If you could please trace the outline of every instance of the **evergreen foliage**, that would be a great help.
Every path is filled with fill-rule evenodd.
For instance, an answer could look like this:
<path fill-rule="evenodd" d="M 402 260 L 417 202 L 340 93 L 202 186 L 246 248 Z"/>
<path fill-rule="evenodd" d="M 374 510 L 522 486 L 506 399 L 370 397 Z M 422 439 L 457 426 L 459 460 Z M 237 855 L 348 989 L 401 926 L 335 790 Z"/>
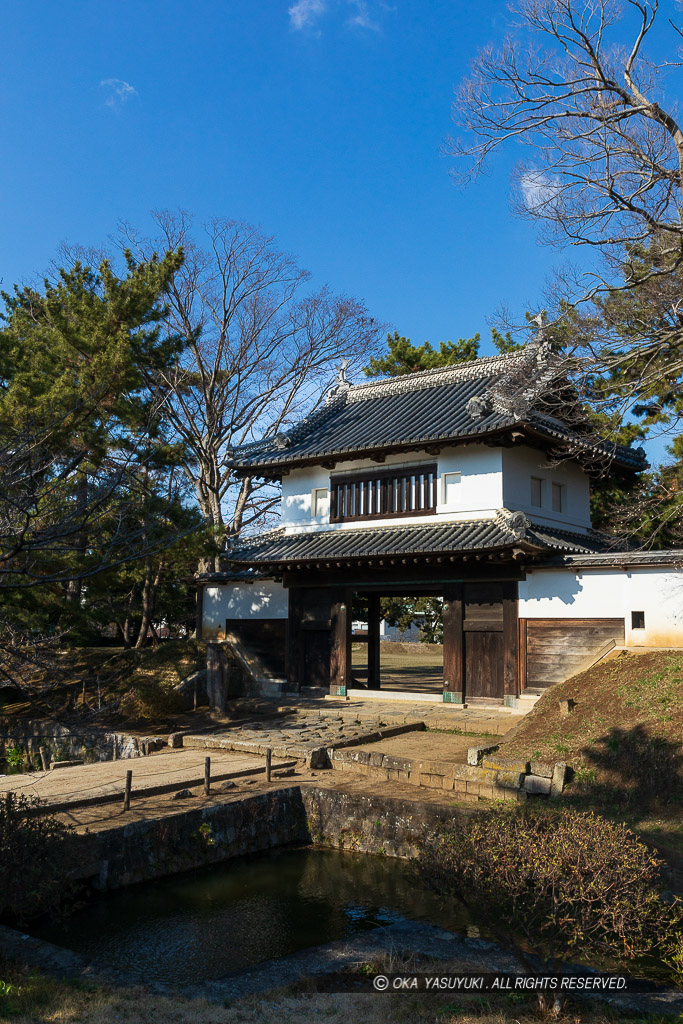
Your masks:
<path fill-rule="evenodd" d="M 163 329 L 164 298 L 184 257 L 179 250 L 140 263 L 125 253 L 126 273 L 119 278 L 106 260 L 96 270 L 78 263 L 43 282 L 43 288 L 26 287 L 2 294 L 4 305 L 0 329 L 0 601 L 2 612 L 0 648 L 13 655 L 29 640 L 32 647 L 42 638 L 86 638 L 113 619 L 113 605 L 124 602 L 134 641 L 145 642 L 151 616 L 163 603 L 164 587 L 176 590 L 167 568 L 181 556 L 180 538 L 192 536 L 201 519 L 187 503 L 178 446 L 168 442 L 159 412 L 164 399 L 155 383 L 155 374 L 175 363 L 184 343 Z M 187 563 L 183 574 L 176 563 L 176 581 L 194 571 Z"/>
<path fill-rule="evenodd" d="M 369 377 L 388 376 L 392 377 L 470 361 L 478 358 L 481 338 L 479 332 L 470 338 L 461 338 L 456 342 L 443 340 L 436 349 L 428 341 L 420 346 L 413 345 L 409 338 L 399 335 L 397 330 L 387 335 L 387 354 L 371 359 L 362 372 Z M 511 352 L 523 347 L 523 343 L 516 342 L 509 331 L 503 334 L 494 327 L 491 332 L 494 347 L 501 353 Z"/>

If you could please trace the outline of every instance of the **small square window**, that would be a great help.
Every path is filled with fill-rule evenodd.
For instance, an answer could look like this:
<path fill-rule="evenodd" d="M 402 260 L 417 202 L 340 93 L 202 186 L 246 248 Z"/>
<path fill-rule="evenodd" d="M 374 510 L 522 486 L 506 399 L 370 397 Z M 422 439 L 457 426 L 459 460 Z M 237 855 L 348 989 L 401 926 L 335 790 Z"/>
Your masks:
<path fill-rule="evenodd" d="M 318 488 L 313 490 L 312 499 L 312 514 L 314 518 L 323 517 L 329 515 L 329 493 L 327 488 Z"/>
<path fill-rule="evenodd" d="M 553 482 L 552 485 L 552 511 L 561 513 L 566 510 L 565 485 Z"/>
<path fill-rule="evenodd" d="M 541 478 L 531 477 L 531 481 L 530 504 L 534 507 L 542 508 L 543 500 L 543 481 Z"/>
<path fill-rule="evenodd" d="M 460 494 L 461 474 L 460 472 L 443 473 L 443 500 L 446 505 L 450 507 L 456 507 L 459 503 Z"/>
<path fill-rule="evenodd" d="M 645 618 L 644 611 L 631 611 L 631 629 L 645 629 Z"/>

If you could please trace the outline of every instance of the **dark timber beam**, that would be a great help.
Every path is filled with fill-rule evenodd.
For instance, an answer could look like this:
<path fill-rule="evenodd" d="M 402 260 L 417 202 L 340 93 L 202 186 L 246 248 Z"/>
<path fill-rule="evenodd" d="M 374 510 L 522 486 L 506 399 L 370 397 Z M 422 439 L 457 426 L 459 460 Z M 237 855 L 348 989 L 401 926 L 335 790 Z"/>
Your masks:
<path fill-rule="evenodd" d="M 380 661 L 380 594 L 372 593 L 367 597 L 368 607 L 368 641 L 367 652 L 368 674 L 368 689 L 380 689 L 381 684 Z"/>
<path fill-rule="evenodd" d="M 304 640 L 302 635 L 303 595 L 301 588 L 292 588 L 289 592 L 286 659 L 286 669 L 288 689 L 297 691 L 301 688 L 304 672 Z"/>
<path fill-rule="evenodd" d="M 443 597 L 443 673 L 444 701 L 454 703 L 465 703 L 465 688 L 463 628 L 463 591 L 462 584 L 453 584 L 444 588 Z"/>
<path fill-rule="evenodd" d="M 517 697 L 520 691 L 519 646 L 518 599 L 518 588 L 516 583 L 508 582 L 503 584 L 503 631 L 504 649 L 503 662 L 504 704 L 509 705 L 513 704 L 513 698 Z"/>
<path fill-rule="evenodd" d="M 334 588 L 331 610 L 331 646 L 330 669 L 330 694 L 338 696 L 346 696 L 347 689 L 351 684 L 351 650 L 352 592 L 351 588 Z"/>

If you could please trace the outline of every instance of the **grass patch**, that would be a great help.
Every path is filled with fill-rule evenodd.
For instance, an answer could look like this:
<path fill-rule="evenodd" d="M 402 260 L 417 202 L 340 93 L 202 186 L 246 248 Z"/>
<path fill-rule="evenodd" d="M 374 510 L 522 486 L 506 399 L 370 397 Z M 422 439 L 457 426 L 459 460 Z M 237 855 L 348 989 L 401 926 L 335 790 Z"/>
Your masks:
<path fill-rule="evenodd" d="M 683 850 L 683 654 L 678 652 L 654 652 L 641 655 L 622 654 L 551 688 L 515 730 L 514 734 L 504 745 L 505 754 L 550 761 L 565 760 L 574 768 L 574 781 L 565 792 L 565 799 L 578 807 L 593 808 L 608 817 L 621 819 L 644 835 L 657 836 L 657 846 L 663 843 L 676 850 Z M 559 701 L 569 697 L 577 703 L 573 712 L 567 717 L 560 716 Z"/>

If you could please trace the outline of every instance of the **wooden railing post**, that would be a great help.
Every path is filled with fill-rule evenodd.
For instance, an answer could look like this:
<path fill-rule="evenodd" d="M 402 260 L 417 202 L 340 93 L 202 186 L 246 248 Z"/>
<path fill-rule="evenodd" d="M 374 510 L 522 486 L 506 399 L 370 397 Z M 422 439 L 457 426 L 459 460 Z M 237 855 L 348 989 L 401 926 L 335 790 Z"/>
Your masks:
<path fill-rule="evenodd" d="M 209 796 L 210 792 L 210 757 L 205 757 L 204 774 L 204 792 L 205 796 Z"/>
<path fill-rule="evenodd" d="M 265 763 L 266 781 L 269 782 L 271 781 L 272 753 L 272 748 L 268 747 L 266 750 L 265 759 Z"/>
<path fill-rule="evenodd" d="M 123 810 L 128 811 L 130 807 L 131 792 L 132 784 L 132 777 L 133 773 L 132 770 L 127 770 L 126 775 Z"/>

